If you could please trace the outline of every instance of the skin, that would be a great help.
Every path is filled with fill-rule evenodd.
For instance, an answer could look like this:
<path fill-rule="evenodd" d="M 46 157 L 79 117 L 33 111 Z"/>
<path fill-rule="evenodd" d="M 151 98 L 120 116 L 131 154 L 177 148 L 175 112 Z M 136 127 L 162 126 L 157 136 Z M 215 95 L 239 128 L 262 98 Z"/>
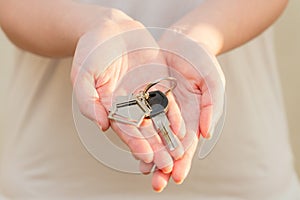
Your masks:
<path fill-rule="evenodd" d="M 115 9 L 107 9 L 97 6 L 80 4 L 70 0 L 49 1 L 47 0 L 28 0 L 24 1 L 12 0 L 8 1 L 4 0 L 0 0 L 0 19 L 1 27 L 8 36 L 17 46 L 40 55 L 51 57 L 60 57 L 73 56 L 79 38 L 85 33 L 97 27 L 102 27 L 106 21 L 117 21 L 124 18 L 124 13 Z M 205 2 L 174 25 L 180 29 L 183 29 L 185 33 L 199 43 L 205 44 L 212 53 L 217 55 L 241 45 L 258 35 L 275 21 L 282 12 L 287 4 L 287 0 L 283 0 L 261 1 L 257 0 L 249 1 L 245 0 L 241 1 L 237 0 L 210 0 Z"/>
<path fill-rule="evenodd" d="M 104 87 L 109 88 L 113 83 L 106 85 L 100 84 L 104 77 L 102 73 L 91 70 L 89 74 L 80 74 L 78 69 L 91 49 L 93 42 L 101 42 L 121 32 L 144 27 L 141 23 L 134 20 L 119 10 L 92 5 L 86 5 L 68 0 L 49 1 L 45 0 L 0 0 L 0 25 L 11 41 L 21 48 L 43 56 L 59 58 L 74 56 L 71 78 L 74 84 L 77 80 L 89 80 L 80 85 L 86 92 L 80 95 L 91 101 L 84 102 L 80 105 L 82 113 L 99 124 L 104 131 L 110 126 L 109 121 L 101 117 L 107 115 L 105 105 L 98 100 L 100 92 Z M 203 46 L 214 55 L 218 55 L 237 47 L 257 36 L 273 23 L 283 11 L 287 4 L 287 0 L 273 0 L 269 1 L 253 0 L 210 0 L 203 3 L 174 24 L 171 28 L 181 32 Z M 197 141 L 194 136 L 189 138 L 193 145 L 183 154 L 181 159 L 177 159 L 178 155 L 165 156 L 170 160 L 168 166 L 163 166 L 153 173 L 152 185 L 155 191 L 162 191 L 166 186 L 171 176 L 178 183 L 182 183 L 189 172 Z M 141 171 L 148 174 L 153 165 L 160 166 L 159 160 L 155 162 L 151 153 L 154 144 L 160 140 L 144 141 L 143 150 L 132 147 L 133 154 L 146 151 L 148 158 L 138 157 L 141 161 Z M 155 60 L 175 68 L 180 61 L 171 55 L 166 55 L 162 58 L 160 53 L 142 52 L 146 54 L 147 59 L 136 63 L 143 63 Z M 205 137 L 209 137 L 209 118 L 211 111 L 204 117 L 203 127 L 198 130 Z M 134 63 L 139 56 L 132 56 L 119 61 L 124 64 L 124 60 Z M 130 147 L 128 136 L 119 135 Z M 92 112 L 88 103 L 96 107 L 98 112 Z M 91 85 L 96 75 L 99 85 Z M 181 118 L 175 118 L 174 123 L 180 123 Z M 86 39 L 87 35 L 95 34 L 100 36 L 90 36 Z M 172 111 L 177 112 L 175 103 Z M 124 69 L 119 67 L 118 71 Z M 186 137 L 191 135 L 186 133 Z"/>

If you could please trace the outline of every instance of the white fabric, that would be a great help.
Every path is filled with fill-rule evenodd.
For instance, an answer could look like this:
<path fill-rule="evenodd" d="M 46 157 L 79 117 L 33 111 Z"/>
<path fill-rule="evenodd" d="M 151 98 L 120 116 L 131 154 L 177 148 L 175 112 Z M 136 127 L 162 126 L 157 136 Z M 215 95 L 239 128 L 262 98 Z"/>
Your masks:
<path fill-rule="evenodd" d="M 17 49 L 15 67 L 13 76 L 10 81 L 10 87 L 5 102 L 7 106 L 3 112 L 7 119 L 4 129 L 5 143 L 0 171 L 0 190 L 7 199 L 80 199 L 162 199 L 196 199 L 215 200 L 236 199 L 293 200 L 300 199 L 299 184 L 293 168 L 293 159 L 288 138 L 288 134 L 273 50 L 272 43 L 272 33 L 269 31 L 243 47 L 226 54 L 220 58 L 227 82 L 227 116 L 223 134 L 219 142 L 212 153 L 204 160 L 195 159 L 190 173 L 184 184 L 179 186 L 171 183 L 162 194 L 155 194 L 151 189 L 151 177 L 147 176 L 119 173 L 100 164 L 88 153 L 80 142 L 73 123 L 71 99 L 72 87 L 69 79 L 71 59 L 58 60 L 43 58 Z M 201 1 L 161 0 L 144 1 L 136 0 L 104 0 L 99 2 L 105 6 L 111 6 L 121 9 L 134 18 L 141 21 L 147 26 L 167 27 L 174 21 L 197 5 Z"/>

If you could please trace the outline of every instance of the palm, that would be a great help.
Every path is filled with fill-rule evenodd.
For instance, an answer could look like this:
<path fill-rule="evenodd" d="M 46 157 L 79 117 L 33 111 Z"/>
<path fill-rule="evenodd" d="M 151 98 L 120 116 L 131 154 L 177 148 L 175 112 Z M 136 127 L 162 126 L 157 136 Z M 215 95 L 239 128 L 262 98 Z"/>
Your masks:
<path fill-rule="evenodd" d="M 78 45 L 76 54 L 74 59 L 73 74 L 75 74 L 74 87 L 80 110 L 86 116 L 99 124 L 104 131 L 111 126 L 119 136 L 129 147 L 135 157 L 148 163 L 153 161 L 158 167 L 166 172 L 170 172 L 173 166 L 173 161 L 172 156 L 175 160 L 183 155 L 183 149 L 181 145 L 177 150 L 169 153 L 165 148 L 149 120 L 144 123 L 140 129 L 135 127 L 117 123 L 113 121 L 110 122 L 107 117 L 112 101 L 115 96 L 124 95 L 134 92 L 137 86 L 141 86 L 148 82 L 156 80 L 159 78 L 168 76 L 168 69 L 152 63 L 164 64 L 164 61 L 159 53 L 155 48 L 157 46 L 154 40 L 144 28 L 140 30 L 119 35 L 108 41 L 98 45 L 101 42 L 95 42 L 99 36 L 99 32 L 93 32 L 85 37 L 83 37 Z M 177 113 L 175 102 L 170 109 L 170 112 Z M 173 121 L 180 121 L 180 116 L 173 117 Z M 138 50 L 134 50 L 141 47 L 144 49 Z M 129 76 L 134 74 L 134 77 Z M 146 48 L 151 47 L 152 49 Z"/>
<path fill-rule="evenodd" d="M 185 179 L 190 169 L 192 159 L 195 152 L 200 134 L 204 137 L 210 137 L 216 124 L 218 121 L 223 111 L 224 99 L 224 89 L 225 83 L 223 74 L 216 60 L 206 51 L 197 44 L 181 35 L 168 31 L 161 41 L 161 48 L 164 49 L 164 55 L 167 64 L 170 68 L 170 73 L 179 81 L 177 89 L 174 90 L 174 95 L 179 106 L 186 126 L 186 136 L 182 139 L 182 143 L 186 151 L 182 159 L 175 161 L 172 173 L 167 174 L 163 173 L 159 170 L 155 170 L 152 181 L 153 188 L 159 191 L 166 186 L 171 175 L 175 182 L 180 183 Z"/>
<path fill-rule="evenodd" d="M 199 52 L 204 62 L 200 72 L 188 62 L 175 54 L 163 51 L 158 53 L 156 42 L 144 28 L 140 30 L 121 34 L 106 42 L 102 30 L 92 32 L 82 37 L 77 47 L 71 75 L 79 107 L 82 113 L 87 117 L 96 122 L 105 130 L 111 126 L 123 141 L 128 145 L 134 156 L 141 160 L 141 172 L 148 172 L 154 164 L 160 169 L 153 174 L 153 188 L 163 188 L 160 184 L 165 184 L 171 175 L 176 182 L 181 182 L 190 170 L 190 165 L 198 140 L 200 132 L 205 138 L 217 115 L 222 98 L 215 98 L 221 95 L 220 82 L 216 82 L 216 74 L 208 70 L 216 67 L 209 57 L 205 53 Z M 145 120 L 140 128 L 110 122 L 107 117 L 112 101 L 115 96 L 127 94 L 137 90 L 136 86 L 142 86 L 146 83 L 171 75 L 177 78 L 178 86 L 169 97 L 169 107 L 168 116 L 173 130 L 182 143 L 176 151 L 168 152 L 153 127 L 151 121 Z M 169 68 L 162 67 L 156 63 L 169 66 Z M 186 151 L 183 156 L 183 147 Z"/>

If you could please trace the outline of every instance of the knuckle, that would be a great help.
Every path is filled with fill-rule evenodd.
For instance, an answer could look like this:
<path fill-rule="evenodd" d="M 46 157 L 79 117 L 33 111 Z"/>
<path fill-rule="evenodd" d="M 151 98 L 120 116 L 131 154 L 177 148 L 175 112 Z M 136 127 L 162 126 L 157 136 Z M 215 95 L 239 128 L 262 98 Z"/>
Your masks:
<path fill-rule="evenodd" d="M 111 8 L 109 12 L 109 18 L 113 21 L 118 21 L 126 19 L 129 20 L 132 19 L 122 11 L 118 9 L 114 8 Z"/>

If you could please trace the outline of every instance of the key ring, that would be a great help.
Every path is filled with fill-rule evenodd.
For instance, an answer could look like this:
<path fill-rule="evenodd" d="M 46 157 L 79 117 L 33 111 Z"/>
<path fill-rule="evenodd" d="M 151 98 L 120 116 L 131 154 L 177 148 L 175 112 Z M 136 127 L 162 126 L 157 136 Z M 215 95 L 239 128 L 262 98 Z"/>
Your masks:
<path fill-rule="evenodd" d="M 162 78 L 157 80 L 153 82 L 148 84 L 145 88 L 143 92 L 144 95 L 146 95 L 151 87 L 152 87 L 163 81 L 170 81 L 172 84 L 170 88 L 164 92 L 162 92 L 166 95 L 170 92 L 177 86 L 177 82 L 176 78 L 172 77 L 164 77 L 166 78 Z"/>

